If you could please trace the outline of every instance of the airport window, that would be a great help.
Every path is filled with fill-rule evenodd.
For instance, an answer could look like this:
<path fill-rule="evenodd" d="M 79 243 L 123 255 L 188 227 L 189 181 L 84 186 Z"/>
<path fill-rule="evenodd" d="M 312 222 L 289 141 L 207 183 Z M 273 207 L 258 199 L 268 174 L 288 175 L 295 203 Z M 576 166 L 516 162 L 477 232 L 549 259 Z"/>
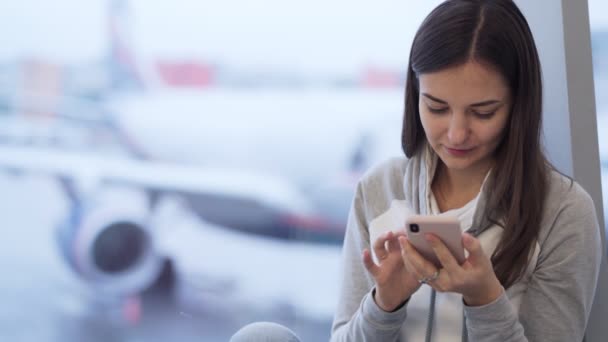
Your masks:
<path fill-rule="evenodd" d="M 244 1 L 57 0 L 50 2 L 17 0 L 0 2 L 0 17 L 6 30 L 0 31 L 0 206 L 4 229 L 0 250 L 0 264 L 6 272 L 1 287 L 0 339 L 56 341 L 74 340 L 164 341 L 169 340 L 225 341 L 243 325 L 255 321 L 274 321 L 290 327 L 305 341 L 328 340 L 340 281 L 340 251 L 348 213 L 357 180 L 369 167 L 389 157 L 401 154 L 400 138 L 405 70 L 412 38 L 422 19 L 440 0 L 419 2 L 383 0 L 367 2 L 307 0 L 296 3 L 277 0 Z M 599 143 L 603 182 L 604 206 L 608 209 L 608 98 L 608 45 L 608 6 L 603 0 L 589 0 Z"/>
<path fill-rule="evenodd" d="M 386 0 L 356 3 L 349 1 L 195 1 L 96 0 L 86 2 L 63 0 L 46 3 L 25 0 L 2 2 L 0 12 L 5 29 L 0 34 L 0 181 L 3 195 L 0 204 L 5 226 L 0 261 L 7 272 L 2 285 L 2 337 L 12 340 L 76 341 L 101 339 L 226 341 L 241 325 L 266 319 L 288 325 L 305 340 L 319 341 L 328 339 L 338 290 L 340 248 L 356 181 L 368 167 L 392 155 L 400 155 L 400 131 L 404 79 L 409 47 L 417 26 L 438 1 L 413 3 Z"/>

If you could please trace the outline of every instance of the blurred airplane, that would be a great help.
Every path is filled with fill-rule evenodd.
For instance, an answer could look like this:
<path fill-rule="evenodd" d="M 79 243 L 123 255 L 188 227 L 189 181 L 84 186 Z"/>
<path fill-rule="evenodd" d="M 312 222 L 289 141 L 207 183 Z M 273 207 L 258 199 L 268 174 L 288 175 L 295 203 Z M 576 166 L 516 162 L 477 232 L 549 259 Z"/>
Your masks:
<path fill-rule="evenodd" d="M 169 255 L 162 255 L 156 246 L 153 219 L 158 203 L 165 197 L 176 197 L 204 222 L 251 234 L 291 241 L 337 244 L 341 243 L 354 187 L 361 173 L 372 163 L 397 150 L 399 138 L 398 122 L 394 122 L 395 104 L 401 103 L 401 90 L 375 91 L 356 89 L 339 90 L 322 88 L 281 90 L 266 88 L 256 90 L 208 87 L 209 73 L 196 65 L 151 67 L 137 59 L 126 36 L 126 1 L 109 1 L 111 51 L 108 65 L 110 84 L 104 104 L 62 94 L 20 93 L 17 97 L 5 96 L 2 138 L 6 144 L 0 146 L 0 167 L 11 172 L 50 175 L 57 179 L 70 203 L 69 213 L 58 229 L 58 245 L 70 266 L 95 289 L 107 294 L 122 295 L 144 291 L 166 276 Z M 194 67 L 199 78 L 188 77 L 185 84 L 174 74 L 185 72 L 188 76 Z M 186 86 L 192 84 L 205 87 L 204 91 Z"/>

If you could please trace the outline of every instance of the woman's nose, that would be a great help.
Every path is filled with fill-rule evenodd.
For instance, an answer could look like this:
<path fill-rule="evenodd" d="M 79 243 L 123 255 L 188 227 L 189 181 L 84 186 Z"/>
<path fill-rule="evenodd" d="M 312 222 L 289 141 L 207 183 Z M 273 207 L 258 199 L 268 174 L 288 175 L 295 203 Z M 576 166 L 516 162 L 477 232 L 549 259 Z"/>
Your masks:
<path fill-rule="evenodd" d="M 449 124 L 448 131 L 448 139 L 451 144 L 455 147 L 461 145 L 465 143 L 468 137 L 470 128 L 466 116 L 462 114 L 453 114 Z"/>

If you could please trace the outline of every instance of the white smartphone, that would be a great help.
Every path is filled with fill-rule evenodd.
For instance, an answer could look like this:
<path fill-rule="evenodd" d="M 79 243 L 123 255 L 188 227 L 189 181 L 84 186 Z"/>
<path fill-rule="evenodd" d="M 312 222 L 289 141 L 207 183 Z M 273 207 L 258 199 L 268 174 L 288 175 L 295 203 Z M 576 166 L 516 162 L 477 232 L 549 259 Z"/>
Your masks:
<path fill-rule="evenodd" d="M 442 240 L 460 265 L 465 261 L 464 248 L 462 242 L 462 234 L 459 221 L 456 217 L 440 216 L 413 215 L 406 220 L 406 233 L 410 242 L 423 257 L 434 264 L 441 269 L 441 264 L 431 246 L 423 235 L 426 233 L 432 233 Z"/>

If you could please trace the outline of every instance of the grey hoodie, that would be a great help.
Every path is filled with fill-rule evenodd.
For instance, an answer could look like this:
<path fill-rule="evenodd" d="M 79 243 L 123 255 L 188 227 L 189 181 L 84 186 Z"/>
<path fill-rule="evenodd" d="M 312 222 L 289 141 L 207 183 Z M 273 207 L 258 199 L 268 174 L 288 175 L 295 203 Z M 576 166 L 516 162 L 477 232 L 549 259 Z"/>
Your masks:
<path fill-rule="evenodd" d="M 532 259 L 522 280 L 512 286 L 495 301 L 484 306 L 470 307 L 462 304 L 469 341 L 582 341 L 597 283 L 602 248 L 599 227 L 592 199 L 581 186 L 556 172 L 551 172 L 546 203 L 542 218 L 538 242 Z M 427 200 L 435 163 L 422 153 L 410 159 L 402 158 L 392 159 L 370 170 L 359 182 L 349 216 L 343 251 L 343 275 L 340 294 L 332 328 L 331 341 L 413 341 L 411 330 L 423 330 L 426 325 L 426 315 L 417 314 L 413 317 L 408 317 L 409 302 L 395 312 L 385 312 L 376 305 L 371 294 L 375 284 L 363 265 L 361 257 L 363 249 L 370 248 L 370 226 L 375 219 L 394 208 L 396 202 L 406 206 L 408 212 L 426 214 L 428 206 Z M 469 232 L 478 237 L 487 255 L 491 255 L 496 244 L 483 243 L 483 235 L 495 235 L 485 240 L 496 240 L 497 230 L 503 229 L 484 220 L 485 199 L 488 189 L 483 187 Z M 440 319 L 435 325 L 448 324 Z M 437 310 L 442 310 L 442 304 L 438 301 Z M 463 315 L 461 310 L 451 315 Z M 460 336 L 460 331 L 454 331 L 454 336 Z"/>

